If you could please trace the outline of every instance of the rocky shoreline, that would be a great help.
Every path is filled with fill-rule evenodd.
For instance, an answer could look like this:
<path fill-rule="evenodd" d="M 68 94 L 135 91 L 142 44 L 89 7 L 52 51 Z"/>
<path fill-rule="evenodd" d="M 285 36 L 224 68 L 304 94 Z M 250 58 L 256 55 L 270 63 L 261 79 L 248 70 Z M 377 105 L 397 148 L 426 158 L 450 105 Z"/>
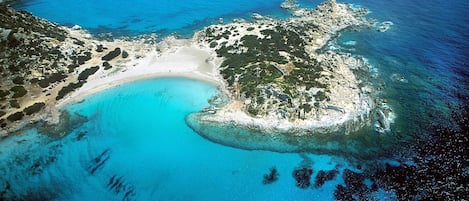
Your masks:
<path fill-rule="evenodd" d="M 327 133 L 346 134 L 352 133 L 372 123 L 371 113 L 377 106 L 372 99 L 370 86 L 364 81 L 359 79 L 356 74 L 369 75 L 370 65 L 362 58 L 330 50 L 322 51 L 328 42 L 344 30 L 351 30 L 363 28 L 370 28 L 375 24 L 374 20 L 364 18 L 368 11 L 363 8 L 354 8 L 350 5 L 327 1 L 321 4 L 315 9 L 303 9 L 293 5 L 294 1 L 286 1 L 282 6 L 291 11 L 294 17 L 284 20 L 274 20 L 257 14 L 253 22 L 239 22 L 210 26 L 200 33 L 199 40 L 214 49 L 219 57 L 225 58 L 220 66 L 220 73 L 225 81 L 225 92 L 228 97 L 227 104 L 222 106 L 217 105 L 207 113 L 198 114 L 198 119 L 190 122 L 194 124 L 232 124 L 273 133 L 280 132 L 310 135 Z M 389 128 L 390 119 L 392 115 L 390 110 L 379 110 L 376 125 L 377 130 L 383 132 Z M 212 135 L 196 129 L 194 130 L 206 137 Z M 222 139 L 223 137 L 210 136 L 214 139 Z"/>
<path fill-rule="evenodd" d="M 196 33 L 192 39 L 178 39 L 170 37 L 158 42 L 148 42 L 147 38 L 106 41 L 97 40 L 78 26 L 65 28 L 35 17 L 29 13 L 16 11 L 6 6 L 1 6 L 2 23 L 1 60 L 2 73 L 0 123 L 2 129 L 1 136 L 6 136 L 11 132 L 35 122 L 44 124 L 57 123 L 63 106 L 98 91 L 130 81 L 158 76 L 186 76 L 211 82 L 219 86 L 228 103 L 200 116 L 200 121 L 224 123 L 235 122 L 237 126 L 253 127 L 274 132 L 300 133 L 335 133 L 350 134 L 371 123 L 371 112 L 376 106 L 371 97 L 370 87 L 355 74 L 369 74 L 370 65 L 362 58 L 330 50 L 323 52 L 322 48 L 342 30 L 369 28 L 376 23 L 365 17 L 367 10 L 328 0 L 314 9 L 304 9 L 294 6 L 288 7 L 294 17 L 283 20 L 276 20 L 256 14 L 252 22 L 236 21 L 232 23 L 212 25 Z M 378 128 L 389 127 L 389 111 L 380 113 Z"/>

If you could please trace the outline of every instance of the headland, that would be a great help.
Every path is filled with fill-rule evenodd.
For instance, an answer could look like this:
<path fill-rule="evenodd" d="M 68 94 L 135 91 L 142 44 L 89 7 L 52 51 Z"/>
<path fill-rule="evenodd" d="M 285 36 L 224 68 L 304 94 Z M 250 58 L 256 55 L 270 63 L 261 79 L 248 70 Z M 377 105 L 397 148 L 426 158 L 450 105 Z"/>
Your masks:
<path fill-rule="evenodd" d="M 96 39 L 80 27 L 65 28 L 38 18 L 26 12 L 19 12 L 5 6 L 1 6 L 2 24 L 1 58 L 2 73 L 1 97 L 2 105 L 1 114 L 2 137 L 31 123 L 53 124 L 58 122 L 60 111 L 67 105 L 80 101 L 94 93 L 129 82 L 162 76 L 185 77 L 207 81 L 219 86 L 220 94 L 211 100 L 213 106 L 190 116 L 188 123 L 196 132 L 209 139 L 224 137 L 196 129 L 215 124 L 226 124 L 260 130 L 264 133 L 287 133 L 293 136 L 303 136 L 333 133 L 348 134 L 372 123 L 370 116 L 375 105 L 371 95 L 371 88 L 362 78 L 368 75 L 371 67 L 364 58 L 326 49 L 326 44 L 344 30 L 357 30 L 375 26 L 375 21 L 366 18 L 367 10 L 329 0 L 312 9 L 299 8 L 290 0 L 281 5 L 292 12 L 292 17 L 287 19 L 274 19 L 254 13 L 251 21 L 240 20 L 212 25 L 196 33 L 189 39 L 179 39 L 173 36 L 160 40 L 151 35 L 138 38 L 122 38 L 109 41 Z M 389 125 L 387 118 L 391 115 L 390 110 L 381 111 L 382 120 L 378 125 L 386 130 Z"/>

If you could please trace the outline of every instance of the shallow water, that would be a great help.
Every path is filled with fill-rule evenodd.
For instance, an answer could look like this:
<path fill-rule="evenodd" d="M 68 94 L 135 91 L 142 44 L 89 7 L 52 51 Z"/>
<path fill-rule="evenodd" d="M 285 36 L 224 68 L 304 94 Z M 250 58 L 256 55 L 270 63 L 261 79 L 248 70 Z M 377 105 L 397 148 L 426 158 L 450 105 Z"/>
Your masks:
<path fill-rule="evenodd" d="M 128 200 L 283 200 L 332 199 L 333 186 L 341 181 L 341 175 L 336 176 L 337 180 L 326 183 L 322 188 L 314 188 L 302 189 L 295 187 L 295 181 L 291 173 L 296 167 L 313 167 L 315 177 L 318 170 L 342 169 L 348 167 L 344 160 L 326 155 L 298 154 L 285 154 L 263 151 L 249 151 L 231 148 L 216 144 L 202 138 L 185 125 L 184 119 L 186 115 L 208 105 L 207 101 L 216 91 L 216 87 L 193 80 L 173 78 L 162 78 L 153 80 L 140 81 L 111 89 L 88 98 L 83 102 L 67 108 L 69 112 L 86 116 L 88 121 L 63 138 L 54 139 L 30 130 L 19 136 L 14 136 L 0 142 L 2 149 L 0 156 L 0 184 L 4 185 L 8 182 L 19 197 L 40 198 L 62 200 L 115 200 L 122 199 L 127 195 Z M 279 172 L 279 180 L 269 185 L 262 185 L 263 175 L 268 173 L 270 168 L 275 166 Z M 118 177 L 122 186 L 118 192 L 115 182 Z"/>
<path fill-rule="evenodd" d="M 164 79 L 143 81 L 122 86 L 88 98 L 85 102 L 72 106 L 69 110 L 87 116 L 90 120 L 62 139 L 54 139 L 38 134 L 34 129 L 0 142 L 0 189 L 4 189 L 7 180 L 19 197 L 36 195 L 61 200 L 112 200 L 121 199 L 133 188 L 132 198 L 138 200 L 154 199 L 159 200 L 332 200 L 336 183 L 342 183 L 342 174 L 318 189 L 313 187 L 306 190 L 296 188 L 291 172 L 297 167 L 305 165 L 300 154 L 284 154 L 262 151 L 248 151 L 219 145 L 203 139 L 184 124 L 185 116 L 207 105 L 207 99 L 215 93 L 215 87 L 202 83 L 185 79 Z M 386 32 L 382 33 L 372 30 L 342 33 L 336 43 L 341 51 L 364 56 L 374 68 L 372 81 L 379 97 L 387 100 L 396 115 L 391 134 L 400 141 L 425 132 L 423 126 L 431 122 L 445 124 L 451 106 L 456 104 L 460 95 L 468 94 L 467 78 L 469 74 L 468 66 L 469 32 L 468 1 L 459 0 L 411 1 L 396 0 L 384 1 L 358 1 L 350 0 L 346 2 L 363 5 L 373 12 L 369 15 L 379 21 L 391 21 L 395 24 Z M 282 17 L 286 15 L 279 7 L 280 1 L 165 1 L 91 2 L 31 0 L 14 5 L 63 25 L 79 24 L 94 34 L 110 32 L 117 36 L 156 32 L 164 36 L 174 32 L 185 37 L 202 27 L 215 22 L 221 17 L 228 21 L 233 18 L 243 17 L 248 18 L 254 12 Z M 339 165 L 339 170 L 352 167 L 340 157 L 327 155 L 306 154 L 312 160 L 313 178 L 320 169 L 330 170 Z M 276 166 L 280 174 L 279 180 L 271 185 L 262 185 L 262 177 L 272 166 Z M 109 184 L 112 177 L 119 178 L 126 190 L 116 193 L 115 180 Z M 318 4 L 319 0 L 300 0 L 301 5 L 312 7 Z M 102 160 L 109 158 L 102 166 L 93 159 L 103 153 Z M 389 200 L 390 193 L 381 192 L 380 200 Z"/>

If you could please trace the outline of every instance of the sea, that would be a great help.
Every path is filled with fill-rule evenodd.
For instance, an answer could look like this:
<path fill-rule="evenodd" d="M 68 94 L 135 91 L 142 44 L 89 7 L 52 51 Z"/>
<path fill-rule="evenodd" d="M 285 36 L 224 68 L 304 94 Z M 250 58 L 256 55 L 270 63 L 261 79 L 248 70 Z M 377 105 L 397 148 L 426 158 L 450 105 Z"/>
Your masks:
<path fill-rule="evenodd" d="M 33 127 L 0 141 L 0 199 L 5 200 L 125 200 L 206 201 L 217 200 L 268 201 L 335 200 L 334 193 L 338 185 L 344 185 L 344 169 L 360 172 L 370 164 L 386 162 L 397 165 L 404 162 L 389 150 L 374 157 L 362 158 L 341 153 L 306 152 L 302 153 L 282 153 L 263 150 L 248 150 L 221 145 L 203 138 L 186 125 L 185 117 L 209 105 L 208 100 L 217 93 L 217 88 L 211 84 L 186 78 L 166 77 L 133 82 L 116 87 L 91 96 L 65 109 L 70 115 L 87 119 L 73 124 L 61 138 Z M 369 17 L 379 22 L 389 21 L 393 23 L 387 31 L 379 32 L 375 28 L 343 32 L 329 44 L 329 48 L 366 58 L 372 68 L 370 78 L 377 96 L 390 106 L 395 117 L 390 132 L 378 133 L 370 129 L 368 135 L 387 135 L 393 138 L 398 151 L 401 143 L 411 143 L 415 136 L 424 135 L 429 124 L 452 125 L 448 120 L 453 107 L 462 103 L 469 93 L 469 0 L 432 0 L 428 1 L 406 0 L 348 0 L 344 2 L 370 9 Z M 30 12 L 37 16 L 64 26 L 79 25 L 97 37 L 104 35 L 114 37 L 136 37 L 140 35 L 155 34 L 161 39 L 170 35 L 185 38 L 206 26 L 222 21 L 226 23 L 236 19 L 250 20 L 253 13 L 281 19 L 291 16 L 289 12 L 280 8 L 281 0 L 210 0 L 174 0 L 170 1 L 152 0 L 118 1 L 66 0 L 21 0 L 11 4 L 14 8 Z M 311 169 L 311 185 L 305 188 L 298 187 L 293 171 L 303 168 Z M 393 190 L 379 189 L 368 196 L 368 200 L 398 200 Z M 321 171 L 337 170 L 337 174 L 322 185 L 316 185 L 316 176 Z M 322 2 L 318 0 L 297 0 L 301 7 L 313 8 Z M 278 172 L 273 182 L 264 182 L 274 168 Z M 371 180 L 365 179 L 364 184 L 371 186 Z"/>

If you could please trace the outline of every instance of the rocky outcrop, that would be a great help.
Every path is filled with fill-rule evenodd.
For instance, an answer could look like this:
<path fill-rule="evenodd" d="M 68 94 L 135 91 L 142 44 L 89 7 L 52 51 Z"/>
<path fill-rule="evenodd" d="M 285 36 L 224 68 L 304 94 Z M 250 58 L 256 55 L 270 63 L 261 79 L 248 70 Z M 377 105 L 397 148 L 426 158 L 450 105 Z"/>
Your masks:
<path fill-rule="evenodd" d="M 56 101 L 62 98 L 75 89 L 81 87 L 87 80 L 91 76 L 99 70 L 102 63 L 100 59 L 92 59 L 102 57 L 117 60 L 114 58 L 121 54 L 122 50 L 117 48 L 106 56 L 103 50 L 107 48 L 102 45 L 98 46 L 96 41 L 88 39 L 79 34 L 73 33 L 68 29 L 36 17 L 29 13 L 22 11 L 17 11 L 5 5 L 0 5 L 0 125 L 1 129 L 0 136 L 5 135 L 9 132 L 17 129 L 31 122 L 42 121 L 57 112 L 51 110 L 55 105 Z M 51 111 L 49 113 L 40 111 Z"/>

